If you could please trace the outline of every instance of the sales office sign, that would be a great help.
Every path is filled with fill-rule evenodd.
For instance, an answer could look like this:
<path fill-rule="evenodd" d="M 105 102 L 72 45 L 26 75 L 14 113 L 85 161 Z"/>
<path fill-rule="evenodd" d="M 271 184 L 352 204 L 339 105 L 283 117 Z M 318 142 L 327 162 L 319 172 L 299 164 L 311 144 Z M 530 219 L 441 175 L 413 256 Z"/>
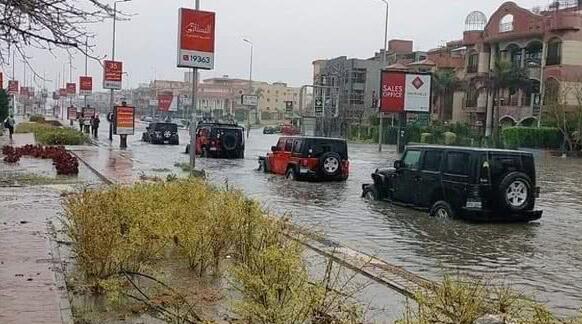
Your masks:
<path fill-rule="evenodd" d="M 215 13 L 183 8 L 179 8 L 179 21 L 177 59 L 177 67 L 196 68 L 210 70 L 214 68 L 215 36 Z"/>
<path fill-rule="evenodd" d="M 395 71 L 383 71 L 382 76 L 381 85 L 382 93 L 380 111 L 388 113 L 410 112 L 429 113 L 431 104 L 431 74 L 410 73 Z"/>

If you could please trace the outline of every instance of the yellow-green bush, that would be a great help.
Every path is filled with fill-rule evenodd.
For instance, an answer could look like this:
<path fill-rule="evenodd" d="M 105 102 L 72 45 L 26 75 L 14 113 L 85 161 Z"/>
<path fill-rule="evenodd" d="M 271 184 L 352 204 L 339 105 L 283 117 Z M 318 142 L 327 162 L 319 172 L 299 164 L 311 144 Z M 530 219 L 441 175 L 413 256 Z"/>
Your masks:
<path fill-rule="evenodd" d="M 41 144 L 48 145 L 81 145 L 89 141 L 86 135 L 74 129 L 61 127 L 56 127 L 48 123 L 21 123 L 16 126 L 15 133 L 34 133 L 36 141 Z"/>
<path fill-rule="evenodd" d="M 454 145 L 457 141 L 457 136 L 455 133 L 451 132 L 447 132 L 443 133 L 444 140 L 444 144 L 447 145 Z"/>

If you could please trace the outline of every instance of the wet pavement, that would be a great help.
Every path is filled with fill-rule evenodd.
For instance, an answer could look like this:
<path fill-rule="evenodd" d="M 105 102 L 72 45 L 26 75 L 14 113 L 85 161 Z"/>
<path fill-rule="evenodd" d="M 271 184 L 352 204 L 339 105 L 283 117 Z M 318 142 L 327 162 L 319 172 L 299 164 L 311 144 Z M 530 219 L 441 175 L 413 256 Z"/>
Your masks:
<path fill-rule="evenodd" d="M 579 238 L 582 228 L 579 218 L 582 213 L 582 160 L 556 158 L 542 151 L 536 151 L 538 178 L 542 193 L 537 206 L 544 210 L 544 216 L 539 222 L 528 224 L 473 224 L 458 220 L 444 220 L 429 218 L 426 214 L 382 203 L 370 203 L 360 198 L 362 183 L 370 182 L 370 175 L 376 168 L 389 166 L 398 157 L 393 146 L 385 146 L 385 152 L 378 154 L 376 145 L 354 144 L 349 145 L 352 174 L 346 183 L 312 183 L 290 182 L 281 177 L 257 172 L 257 156 L 262 155 L 277 141 L 277 135 L 262 135 L 259 130 L 253 130 L 248 141 L 245 160 L 221 160 L 197 159 L 197 168 L 205 169 L 213 182 L 222 184 L 227 182 L 242 189 L 249 195 L 263 202 L 266 207 L 278 213 L 290 213 L 297 223 L 325 232 L 330 239 L 403 267 L 424 277 L 438 279 L 445 273 L 479 276 L 503 281 L 547 304 L 559 313 L 572 314 L 582 307 L 582 283 L 578 280 L 582 271 L 582 244 Z M 180 130 L 181 146 L 156 146 L 139 141 L 145 125 L 138 122 L 136 136 L 129 136 L 129 148 L 122 153 L 118 151 L 119 140 L 117 135 L 112 147 L 107 140 L 107 128 L 102 126 L 99 144 L 111 156 L 99 158 L 114 167 L 124 166 L 124 174 L 135 178 L 141 173 L 152 175 L 160 173 L 158 169 L 170 169 L 174 174 L 181 172 L 172 166 L 177 162 L 188 162 L 188 156 L 183 153 L 188 138 L 186 130 Z M 125 161 L 119 160 L 119 154 L 124 155 Z"/>

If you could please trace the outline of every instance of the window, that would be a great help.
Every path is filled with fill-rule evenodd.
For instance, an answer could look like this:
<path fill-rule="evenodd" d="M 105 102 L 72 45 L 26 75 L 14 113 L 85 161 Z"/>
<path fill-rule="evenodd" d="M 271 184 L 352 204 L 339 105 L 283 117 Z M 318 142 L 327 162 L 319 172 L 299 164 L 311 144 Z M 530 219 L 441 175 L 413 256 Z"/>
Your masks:
<path fill-rule="evenodd" d="M 470 154 L 462 152 L 448 152 L 447 156 L 446 167 L 446 172 L 450 174 L 459 175 L 464 175 L 466 176 L 470 174 Z"/>
<path fill-rule="evenodd" d="M 509 32 L 514 30 L 514 16 L 511 14 L 506 14 L 501 20 L 499 26 L 499 31 L 500 33 Z"/>
<path fill-rule="evenodd" d="M 477 107 L 478 101 L 479 93 L 475 87 L 473 86 L 472 86 L 468 88 L 466 95 L 466 107 L 473 108 Z"/>
<path fill-rule="evenodd" d="M 280 139 L 277 146 L 279 150 L 280 151 L 284 151 L 285 149 L 286 143 L 286 139 Z"/>
<path fill-rule="evenodd" d="M 404 168 L 409 169 L 418 169 L 420 160 L 421 152 L 419 151 L 407 151 L 407 152 L 403 160 Z"/>
<path fill-rule="evenodd" d="M 468 61 L 467 69 L 467 73 L 477 73 L 478 71 L 479 58 L 479 54 L 477 53 L 470 55 Z"/>
<path fill-rule="evenodd" d="M 546 65 L 550 66 L 551 65 L 560 65 L 561 63 L 561 57 L 562 45 L 561 40 L 560 40 L 556 38 L 551 40 L 548 44 L 547 53 Z"/>
<path fill-rule="evenodd" d="M 299 139 L 298 139 L 294 141 L 293 150 L 294 153 L 301 153 L 302 151 L 303 145 L 303 141 Z"/>
<path fill-rule="evenodd" d="M 354 69 L 354 71 L 352 73 L 352 82 L 355 83 L 365 83 L 366 81 L 366 70 L 364 69 Z"/>
<path fill-rule="evenodd" d="M 285 151 L 287 152 L 291 152 L 293 148 L 293 139 L 287 139 L 285 146 Z"/>
<path fill-rule="evenodd" d="M 350 100 L 351 105 L 352 104 L 356 104 L 360 105 L 364 104 L 364 90 L 353 90 L 352 93 Z"/>
<path fill-rule="evenodd" d="M 441 151 L 426 151 L 424 155 L 424 165 L 423 170 L 428 171 L 440 171 L 443 152 Z"/>
<path fill-rule="evenodd" d="M 558 102 L 560 98 L 559 99 L 560 93 L 560 85 L 559 81 L 553 78 L 550 78 L 545 81 L 545 83 L 544 104 L 554 104 Z"/>

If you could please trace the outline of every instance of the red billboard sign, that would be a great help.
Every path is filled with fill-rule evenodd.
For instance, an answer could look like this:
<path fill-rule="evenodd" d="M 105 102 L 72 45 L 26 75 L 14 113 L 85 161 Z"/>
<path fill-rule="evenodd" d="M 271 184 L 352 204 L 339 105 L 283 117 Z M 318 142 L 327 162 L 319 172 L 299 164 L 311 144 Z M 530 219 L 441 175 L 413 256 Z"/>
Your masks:
<path fill-rule="evenodd" d="M 14 95 L 18 94 L 19 86 L 19 82 L 16 80 L 10 80 L 8 83 L 8 94 L 13 95 Z"/>
<path fill-rule="evenodd" d="M 133 135 L 135 127 L 135 108 L 130 106 L 116 106 L 114 112 L 114 133 L 117 135 Z"/>
<path fill-rule="evenodd" d="M 67 108 L 67 119 L 70 120 L 76 120 L 77 118 L 77 108 L 73 106 L 71 106 Z"/>
<path fill-rule="evenodd" d="M 58 92 L 59 93 L 59 97 L 66 97 L 67 95 L 67 89 L 65 88 L 60 88 Z"/>
<path fill-rule="evenodd" d="M 76 83 L 67 83 L 66 86 L 66 91 L 68 96 L 72 96 L 76 95 Z"/>
<path fill-rule="evenodd" d="M 20 96 L 23 97 L 28 97 L 29 93 L 28 95 L 28 87 L 21 86 L 20 89 Z"/>
<path fill-rule="evenodd" d="M 411 73 L 396 71 L 383 71 L 381 81 L 381 90 L 380 111 L 388 113 L 413 112 L 430 112 L 431 98 L 431 75 L 424 73 Z"/>
<path fill-rule="evenodd" d="M 158 97 L 158 110 L 162 112 L 176 111 L 177 109 L 177 98 L 171 93 L 165 93 L 163 94 L 159 94 Z"/>
<path fill-rule="evenodd" d="M 214 68 L 215 36 L 215 13 L 184 8 L 179 8 L 179 16 L 177 62 L 177 67 L 183 67 L 205 69 L 209 70 Z"/>
<path fill-rule="evenodd" d="M 82 95 L 91 95 L 92 91 L 92 77 L 88 76 L 80 76 L 79 85 L 79 94 Z"/>
<path fill-rule="evenodd" d="M 107 89 L 120 90 L 122 87 L 122 81 L 123 67 L 122 62 L 105 60 L 104 63 L 103 88 Z"/>

